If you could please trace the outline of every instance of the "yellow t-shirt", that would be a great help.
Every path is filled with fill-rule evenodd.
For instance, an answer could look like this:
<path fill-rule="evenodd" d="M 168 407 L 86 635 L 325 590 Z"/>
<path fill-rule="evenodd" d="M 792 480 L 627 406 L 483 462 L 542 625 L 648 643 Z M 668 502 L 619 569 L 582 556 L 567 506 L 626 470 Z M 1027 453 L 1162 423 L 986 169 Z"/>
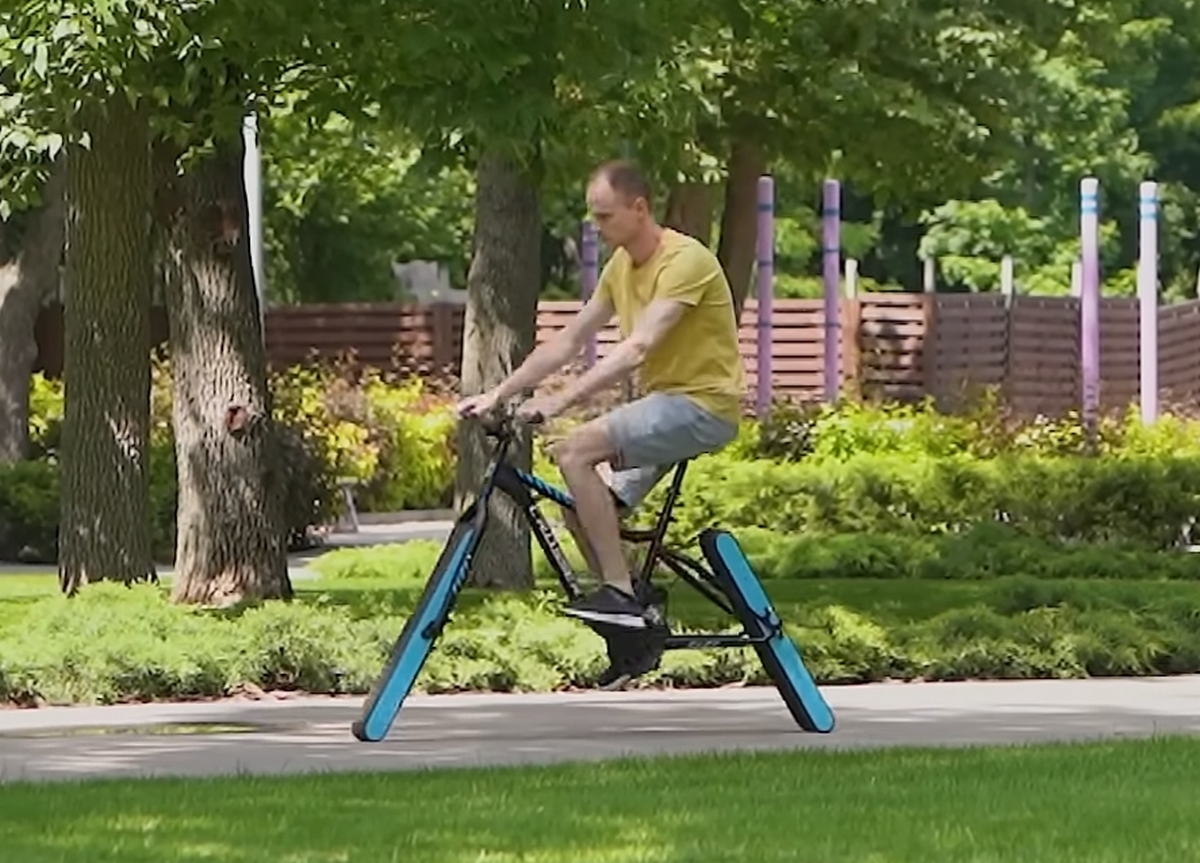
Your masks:
<path fill-rule="evenodd" d="M 609 299 L 618 317 L 622 337 L 627 337 L 650 302 L 661 297 L 680 301 L 690 307 L 658 344 L 651 349 L 640 370 L 639 381 L 642 392 L 665 392 L 685 395 L 709 411 L 737 424 L 741 415 L 741 403 L 746 390 L 745 372 L 738 344 L 738 326 L 734 316 L 731 292 L 719 261 L 706 246 L 690 236 L 665 228 L 658 248 L 648 261 L 635 267 L 625 249 L 617 249 L 604 268 L 597 285 L 597 297 Z"/>

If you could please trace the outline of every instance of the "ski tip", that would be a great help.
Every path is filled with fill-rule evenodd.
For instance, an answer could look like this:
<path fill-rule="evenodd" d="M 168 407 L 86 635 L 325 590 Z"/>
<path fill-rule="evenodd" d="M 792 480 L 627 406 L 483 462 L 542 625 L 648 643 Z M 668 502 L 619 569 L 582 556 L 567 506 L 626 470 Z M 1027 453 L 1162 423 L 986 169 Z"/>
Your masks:
<path fill-rule="evenodd" d="M 367 733 L 365 723 L 361 720 L 355 720 L 351 727 L 351 733 L 359 742 L 378 742 L 378 738 L 373 737 Z"/>

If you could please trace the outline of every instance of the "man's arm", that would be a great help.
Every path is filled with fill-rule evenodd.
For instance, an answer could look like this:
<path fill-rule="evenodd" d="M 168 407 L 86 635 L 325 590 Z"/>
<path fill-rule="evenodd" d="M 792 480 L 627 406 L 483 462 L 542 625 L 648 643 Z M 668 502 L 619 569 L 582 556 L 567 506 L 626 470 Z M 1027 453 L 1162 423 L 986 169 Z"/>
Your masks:
<path fill-rule="evenodd" d="M 507 399 L 527 389 L 534 389 L 547 377 L 560 369 L 580 353 L 589 338 L 598 333 L 612 318 L 614 309 L 607 295 L 597 291 L 568 325 L 543 344 L 535 348 L 517 370 L 496 388 L 495 393 L 498 400 Z"/>
<path fill-rule="evenodd" d="M 590 370 L 564 389 L 560 396 L 564 409 L 591 396 L 624 379 L 641 366 L 650 350 L 667 334 L 688 308 L 687 302 L 671 299 L 655 299 L 649 304 L 632 332 Z"/>

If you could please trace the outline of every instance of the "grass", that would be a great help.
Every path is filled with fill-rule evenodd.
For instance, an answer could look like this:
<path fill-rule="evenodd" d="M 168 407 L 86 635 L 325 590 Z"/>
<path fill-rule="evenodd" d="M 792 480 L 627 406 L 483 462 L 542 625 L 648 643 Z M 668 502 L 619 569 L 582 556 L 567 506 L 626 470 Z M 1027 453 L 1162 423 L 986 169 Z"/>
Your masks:
<path fill-rule="evenodd" d="M 652 861 L 656 863 L 716 863 L 720 861 L 807 861 L 811 863 L 1083 863 L 1175 863 L 1200 857 L 1200 827 L 1193 816 L 1200 787 L 1200 739 L 1163 739 L 995 748 L 729 754 L 553 766 L 432 772 L 0 785 L 0 845 L 9 859 L 23 863 L 170 863 L 174 861 L 327 863 L 505 863 L 551 861 Z"/>

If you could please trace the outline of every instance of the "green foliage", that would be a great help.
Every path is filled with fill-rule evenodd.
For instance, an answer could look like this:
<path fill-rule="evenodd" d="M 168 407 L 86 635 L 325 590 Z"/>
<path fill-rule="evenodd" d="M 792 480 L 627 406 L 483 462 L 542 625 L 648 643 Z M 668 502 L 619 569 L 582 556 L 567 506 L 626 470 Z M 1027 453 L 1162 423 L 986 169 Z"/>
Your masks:
<path fill-rule="evenodd" d="M 981 201 L 951 201 L 926 214 L 921 220 L 929 227 L 920 244 L 920 255 L 937 259 L 940 284 L 977 291 L 998 291 L 1001 286 L 1001 258 L 1012 254 L 1014 279 L 1018 292 L 1042 295 L 1066 295 L 1071 292 L 1072 266 L 1080 254 L 1076 223 L 1055 223 L 1043 218 L 1035 218 L 1023 207 L 1008 208 L 991 198 Z M 1129 268 L 1109 274 L 1121 251 L 1117 222 L 1105 219 L 1100 226 L 1100 253 L 1102 269 L 1107 273 L 1102 291 L 1107 295 L 1131 296 L 1136 285 L 1136 272 Z"/>
<path fill-rule="evenodd" d="M 1014 415 L 993 389 L 951 414 L 939 411 L 931 398 L 918 402 L 871 402 L 846 399 L 834 404 L 777 400 L 762 423 L 749 424 L 743 429 L 740 457 L 758 457 L 784 461 L 842 459 L 865 453 L 887 453 L 935 456 L 962 455 L 985 459 L 1003 455 L 1061 456 L 1094 454 L 1109 457 L 1200 456 L 1200 420 L 1165 412 L 1148 426 L 1134 407 L 1121 415 L 1107 414 L 1098 421 L 1094 449 L 1078 412 L 1071 411 L 1059 417 Z"/>
<path fill-rule="evenodd" d="M 35 562 L 57 559 L 57 531 L 59 508 L 59 481 L 57 467 L 44 461 L 30 461 L 9 466 L 0 464 L 0 560 Z"/>
<path fill-rule="evenodd" d="M 171 605 L 164 593 L 148 585 L 127 587 L 107 583 L 87 586 L 73 599 L 56 596 L 29 605 L 24 617 L 0 632 L 0 700 L 15 703 L 95 703 L 222 696 L 261 689 L 363 694 L 374 683 L 412 606 L 363 615 L 318 596 L 313 602 L 274 603 L 218 613 Z M 788 633 L 802 646 L 808 666 L 820 684 L 902 679 L 1015 678 L 1174 674 L 1200 672 L 1200 630 L 1192 602 L 1168 598 L 1151 599 L 1137 588 L 1098 591 L 1083 581 L 1052 582 L 1023 577 L 994 579 L 976 603 L 912 620 L 890 619 L 853 608 L 833 597 L 792 607 L 785 616 Z M 604 644 L 589 628 L 561 616 L 557 594 L 489 595 L 469 607 L 461 607 L 417 679 L 416 691 L 543 691 L 592 686 L 605 665 Z M 769 684 L 754 651 L 670 651 L 642 685 L 706 687 L 736 683 Z"/>
<path fill-rule="evenodd" d="M 848 402 L 835 406 L 779 406 L 759 429 L 744 432 L 727 452 L 697 459 L 688 472 L 674 530 L 677 536 L 690 536 L 712 523 L 735 529 L 759 525 L 783 532 L 953 533 L 1000 520 L 1033 535 L 1058 541 L 1117 542 L 1165 549 L 1183 540 L 1200 511 L 1200 425 L 1174 416 L 1145 428 L 1133 415 L 1103 422 L 1094 456 L 1078 418 L 1016 422 L 988 403 L 960 415 L 941 415 L 927 405 L 864 405 Z M 662 487 L 650 494 L 642 514 L 651 513 L 662 502 Z"/>
<path fill-rule="evenodd" d="M 454 487 L 453 415 L 447 398 L 431 393 L 421 378 L 393 380 L 375 372 L 357 376 L 329 365 L 285 370 L 271 377 L 279 461 L 285 467 L 283 496 L 289 547 L 302 548 L 312 543 L 311 529 L 336 517 L 342 505 L 338 484 L 343 479 L 356 481 L 356 505 L 366 511 L 436 508 L 450 504 Z M 63 413 L 62 384 L 35 374 L 32 383 L 30 429 L 35 459 L 0 471 L 0 560 L 55 561 L 59 520 L 58 447 Z M 153 370 L 149 464 L 153 549 L 158 560 L 174 559 L 177 491 L 169 365 L 156 361 Z"/>
<path fill-rule="evenodd" d="M 698 460 L 686 479 L 676 530 L 687 536 L 714 522 L 734 528 L 763 524 L 782 531 L 951 533 L 999 518 L 1035 535 L 1065 541 L 1134 543 L 1162 549 L 1179 542 L 1200 508 L 1195 488 L 1200 480 L 1200 458 L 1164 458 L 1000 457 L 986 461 L 964 456 L 935 457 L 892 453 L 855 455 L 844 461 L 807 461 L 795 464 L 739 463 L 718 459 Z M 650 507 L 662 492 L 656 489 Z"/>
<path fill-rule="evenodd" d="M 321 472 L 335 481 L 346 477 L 359 483 L 356 499 L 364 511 L 434 508 L 448 505 L 453 493 L 454 462 L 453 439 L 455 419 L 450 398 L 433 392 L 421 377 L 395 379 L 372 370 L 358 375 L 332 365 L 298 367 L 276 375 L 272 381 L 277 415 L 281 421 L 301 431 L 322 462 Z"/>
<path fill-rule="evenodd" d="M 369 118 L 350 119 L 335 112 L 321 122 L 291 107 L 273 112 L 262 126 L 265 187 L 264 215 L 270 290 L 276 299 L 288 302 L 340 302 L 396 299 L 401 291 L 392 269 L 393 262 L 418 259 L 436 261 L 448 267 L 452 286 L 463 287 L 469 261 L 474 185 L 472 175 L 462 167 L 443 167 L 421 153 L 419 142 L 410 134 L 387 128 Z"/>

